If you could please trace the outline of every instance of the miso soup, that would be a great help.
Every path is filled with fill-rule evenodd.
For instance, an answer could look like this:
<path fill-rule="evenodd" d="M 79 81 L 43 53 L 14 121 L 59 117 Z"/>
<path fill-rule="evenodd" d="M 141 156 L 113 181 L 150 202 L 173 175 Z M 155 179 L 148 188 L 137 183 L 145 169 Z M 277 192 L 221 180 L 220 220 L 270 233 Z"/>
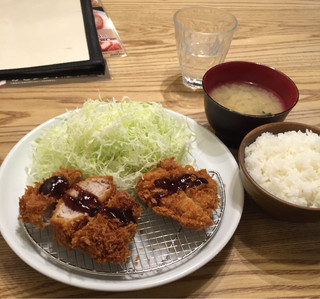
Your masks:
<path fill-rule="evenodd" d="M 209 95 L 217 102 L 223 106 L 231 110 L 242 113 L 246 114 L 257 115 L 262 115 L 279 113 L 285 110 L 280 99 L 277 95 L 272 92 L 265 89 L 257 85 L 245 82 L 233 82 L 231 83 L 227 83 L 217 87 L 212 90 Z"/>

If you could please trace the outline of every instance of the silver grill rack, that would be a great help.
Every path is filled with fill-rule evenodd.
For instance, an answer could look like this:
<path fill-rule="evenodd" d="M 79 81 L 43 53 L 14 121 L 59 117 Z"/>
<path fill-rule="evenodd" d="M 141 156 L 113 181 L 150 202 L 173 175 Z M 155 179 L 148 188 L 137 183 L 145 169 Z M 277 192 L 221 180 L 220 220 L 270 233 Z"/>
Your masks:
<path fill-rule="evenodd" d="M 221 223 L 224 212 L 226 199 L 223 182 L 219 174 L 213 170 L 208 172 L 217 183 L 220 203 L 217 209 L 213 212 L 212 217 L 214 224 L 200 231 L 195 230 L 182 227 L 178 222 L 155 214 L 152 210 L 147 208 L 143 210 L 139 219 L 137 231 L 133 241 L 130 244 L 131 255 L 125 264 L 114 264 L 110 263 L 100 264 L 95 261 L 91 258 L 78 250 L 69 250 L 56 244 L 53 239 L 53 231 L 51 226 L 43 229 L 38 229 L 30 224 L 24 224 L 24 227 L 30 239 L 43 254 L 54 262 L 64 267 L 75 270 L 95 275 L 112 276 L 141 276 L 142 274 L 151 276 L 162 271 L 169 270 L 187 260 L 200 250 L 214 237 Z"/>

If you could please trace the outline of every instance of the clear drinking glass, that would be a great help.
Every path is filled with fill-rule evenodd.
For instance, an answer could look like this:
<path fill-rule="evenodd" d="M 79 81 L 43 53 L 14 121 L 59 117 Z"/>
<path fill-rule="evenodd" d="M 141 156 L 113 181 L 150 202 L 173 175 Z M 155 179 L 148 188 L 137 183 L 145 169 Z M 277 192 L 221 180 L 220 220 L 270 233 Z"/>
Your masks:
<path fill-rule="evenodd" d="M 183 82 L 186 85 L 193 88 L 202 88 L 202 78 L 206 71 L 215 65 L 223 62 L 229 49 L 233 34 L 238 24 L 236 17 L 229 13 L 220 9 L 209 7 L 191 7 L 178 10 L 174 15 L 175 34 L 177 51 Z"/>

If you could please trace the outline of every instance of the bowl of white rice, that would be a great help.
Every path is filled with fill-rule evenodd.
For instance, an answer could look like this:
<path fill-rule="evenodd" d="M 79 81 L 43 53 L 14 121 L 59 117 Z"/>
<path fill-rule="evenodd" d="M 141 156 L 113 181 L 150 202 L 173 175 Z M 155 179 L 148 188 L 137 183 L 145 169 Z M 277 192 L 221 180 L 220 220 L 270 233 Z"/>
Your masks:
<path fill-rule="evenodd" d="M 276 122 L 257 127 L 245 136 L 240 145 L 238 155 L 241 179 L 244 187 L 249 196 L 261 207 L 267 212 L 276 218 L 289 221 L 302 222 L 307 222 L 320 221 L 320 128 L 315 126 L 310 126 L 305 124 L 292 122 Z"/>

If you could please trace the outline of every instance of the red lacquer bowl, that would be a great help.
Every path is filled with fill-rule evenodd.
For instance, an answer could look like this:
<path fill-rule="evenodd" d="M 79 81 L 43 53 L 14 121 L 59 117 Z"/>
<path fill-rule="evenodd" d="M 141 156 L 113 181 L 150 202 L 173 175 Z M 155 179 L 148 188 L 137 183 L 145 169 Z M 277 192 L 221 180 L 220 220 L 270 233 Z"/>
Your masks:
<path fill-rule="evenodd" d="M 273 68 L 258 63 L 239 61 L 221 63 L 213 67 L 207 71 L 203 78 L 204 102 L 206 116 L 209 123 L 215 131 L 216 135 L 228 146 L 238 148 L 244 136 L 253 129 L 259 126 L 267 123 L 283 121 L 298 101 L 299 95 L 298 89 L 294 82 L 287 76 L 283 73 Z M 209 94 L 217 86 L 236 81 L 240 81 L 252 83 L 260 86 L 277 94 L 281 100 L 284 108 L 282 112 L 274 114 L 260 115 L 253 115 L 240 113 L 229 109 L 221 105 L 212 98 Z"/>

